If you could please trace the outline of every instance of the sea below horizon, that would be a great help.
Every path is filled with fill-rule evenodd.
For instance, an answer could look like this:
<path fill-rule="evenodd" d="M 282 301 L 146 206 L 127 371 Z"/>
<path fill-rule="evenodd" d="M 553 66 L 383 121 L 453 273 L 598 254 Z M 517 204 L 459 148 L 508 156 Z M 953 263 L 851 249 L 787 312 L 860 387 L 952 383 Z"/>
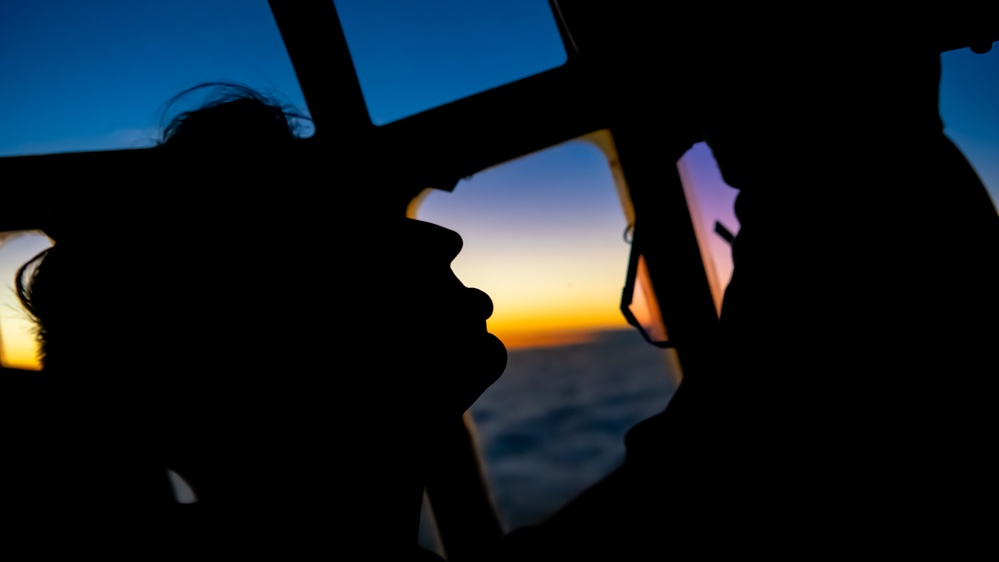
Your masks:
<path fill-rule="evenodd" d="M 591 342 L 562 346 L 510 350 L 505 373 L 478 400 L 470 411 L 486 477 L 500 520 L 507 531 L 543 520 L 583 490 L 615 469 L 624 460 L 624 435 L 634 424 L 665 409 L 681 377 L 672 351 L 651 347 L 635 330 L 602 331 Z"/>

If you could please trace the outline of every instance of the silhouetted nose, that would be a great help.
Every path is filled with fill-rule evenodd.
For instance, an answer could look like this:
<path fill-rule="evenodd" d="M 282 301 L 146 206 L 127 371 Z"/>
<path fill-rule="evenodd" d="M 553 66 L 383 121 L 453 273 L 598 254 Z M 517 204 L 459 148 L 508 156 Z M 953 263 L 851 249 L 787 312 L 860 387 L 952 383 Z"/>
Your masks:
<path fill-rule="evenodd" d="M 463 246 L 463 241 L 460 235 L 456 232 L 435 224 L 413 220 L 409 224 L 409 235 L 413 237 L 408 241 L 420 245 L 420 251 L 435 263 L 441 263 L 450 264 L 459 254 Z"/>

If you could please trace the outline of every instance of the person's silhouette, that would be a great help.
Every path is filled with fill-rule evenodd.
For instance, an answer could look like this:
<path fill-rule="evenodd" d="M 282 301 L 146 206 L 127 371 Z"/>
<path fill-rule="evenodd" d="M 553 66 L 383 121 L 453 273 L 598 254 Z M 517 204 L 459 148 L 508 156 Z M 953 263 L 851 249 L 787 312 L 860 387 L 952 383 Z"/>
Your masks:
<path fill-rule="evenodd" d="M 668 28 L 621 8 L 600 15 L 605 42 L 615 46 L 613 64 L 662 69 L 672 87 L 655 86 L 656 78 L 622 87 L 619 102 L 645 110 L 656 96 L 674 112 L 636 114 L 651 130 L 675 132 L 673 159 L 701 139 L 710 146 L 726 182 L 739 191 L 735 208 L 741 225 L 733 244 L 734 272 L 722 305 L 720 337 L 709 373 L 685 378 L 665 411 L 630 430 L 625 464 L 542 524 L 512 531 L 497 557 L 506 560 L 597 559 L 627 560 L 668 558 L 670 552 L 707 552 L 715 548 L 772 553 L 868 549 L 914 553 L 930 545 L 955 550 L 983 544 L 986 516 L 967 507 L 968 498 L 994 498 L 995 358 L 999 321 L 999 215 L 975 171 L 943 132 L 937 100 L 941 49 L 958 46 L 947 35 L 833 14 L 822 25 L 835 35 L 759 13 L 710 14 L 694 5 L 670 15 L 688 25 Z"/>
<path fill-rule="evenodd" d="M 155 151 L 162 165 L 124 190 L 119 207 L 96 211 L 67 225 L 56 218 L 50 228 L 55 244 L 21 270 L 20 294 L 38 326 L 47 391 L 31 451 L 22 451 L 27 468 L 17 471 L 17 499 L 7 505 L 30 517 L 51 513 L 43 532 L 58 535 L 60 544 L 146 554 L 160 550 L 285 556 L 365 548 L 371 552 L 408 553 L 415 547 L 426 450 L 437 429 L 453 422 L 505 368 L 506 350 L 484 327 L 493 305 L 483 292 L 465 287 L 449 268 L 463 242 L 453 231 L 400 216 L 356 216 L 336 208 L 352 209 L 352 193 L 341 189 L 333 206 L 310 178 L 351 177 L 347 164 L 306 158 L 293 126 L 295 114 L 260 93 L 235 84 L 212 84 L 207 104 L 175 117 Z M 196 502 L 179 504 L 168 473 L 191 488 Z"/>

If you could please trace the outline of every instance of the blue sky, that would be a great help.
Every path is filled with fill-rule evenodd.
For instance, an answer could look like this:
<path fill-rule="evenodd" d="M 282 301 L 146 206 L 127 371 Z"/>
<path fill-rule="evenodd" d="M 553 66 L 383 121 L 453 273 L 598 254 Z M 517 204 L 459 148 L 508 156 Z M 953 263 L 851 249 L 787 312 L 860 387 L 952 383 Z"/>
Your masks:
<path fill-rule="evenodd" d="M 200 82 L 224 79 L 236 80 L 273 93 L 292 105 L 308 110 L 265 0 L 174 0 L 167 2 L 38 0 L 0 4 L 0 156 L 78 150 L 110 149 L 147 146 L 157 133 L 166 99 Z M 566 60 L 546 0 L 508 0 L 501 2 L 366 0 L 337 0 L 373 122 L 382 123 L 556 66 Z M 945 53 L 940 103 L 947 132 L 970 158 L 994 196 L 999 192 L 999 54 L 997 48 L 981 56 L 964 49 Z"/>

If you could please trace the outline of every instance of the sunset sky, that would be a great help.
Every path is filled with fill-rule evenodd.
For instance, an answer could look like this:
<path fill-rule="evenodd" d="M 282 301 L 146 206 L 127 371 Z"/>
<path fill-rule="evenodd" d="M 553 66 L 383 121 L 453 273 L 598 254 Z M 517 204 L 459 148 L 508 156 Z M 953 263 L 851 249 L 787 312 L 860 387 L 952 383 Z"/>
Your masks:
<path fill-rule="evenodd" d="M 86 2 L 41 0 L 0 4 L 0 156 L 147 147 L 158 134 L 165 102 L 178 92 L 205 81 L 236 80 L 273 94 L 307 112 L 304 100 L 265 0 L 175 0 L 164 3 L 105 0 Z M 491 169 L 460 182 L 453 193 L 434 192 L 425 199 L 416 216 L 458 231 L 466 245 L 452 267 L 464 283 L 488 292 L 497 306 L 488 326 L 511 347 L 582 337 L 588 330 L 626 327 L 618 309 L 629 249 L 623 238 L 626 223 L 606 159 L 595 145 L 575 140 Z M 337 5 L 373 123 L 382 124 L 563 64 L 566 56 L 546 1 L 464 2 L 337 0 Z M 994 198 L 999 201 L 999 48 L 981 56 L 966 49 L 944 53 L 941 109 L 948 134 L 968 156 Z M 32 365 L 29 327 L 12 293 L 13 270 L 48 243 L 39 235 L 0 241 L 0 320 L 5 364 L 24 367 Z M 696 190 L 697 207 L 708 229 L 717 219 L 734 231 L 739 227 L 730 210 L 734 192 L 722 184 L 709 151 L 699 145 L 682 160 L 682 175 Z M 716 254 L 719 277 L 728 278 L 727 247 L 719 237 L 707 234 L 703 240 Z"/>

